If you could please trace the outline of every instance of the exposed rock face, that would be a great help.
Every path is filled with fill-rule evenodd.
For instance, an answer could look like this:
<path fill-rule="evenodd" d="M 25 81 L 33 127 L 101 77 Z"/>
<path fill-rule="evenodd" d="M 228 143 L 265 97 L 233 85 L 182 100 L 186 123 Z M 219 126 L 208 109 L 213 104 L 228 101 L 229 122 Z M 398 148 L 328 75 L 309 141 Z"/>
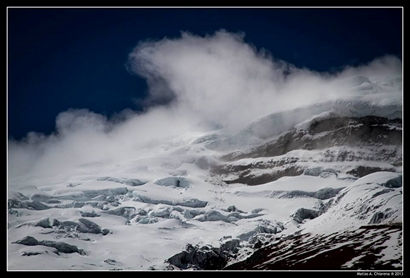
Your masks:
<path fill-rule="evenodd" d="M 380 211 L 375 213 L 372 217 L 369 222 L 369 224 L 379 224 L 384 221 L 384 220 L 389 218 L 394 212 L 391 210 L 387 209 L 383 212 Z"/>
<path fill-rule="evenodd" d="M 166 261 L 176 267 L 180 269 L 196 269 L 209 270 L 222 269 L 226 265 L 228 261 L 238 250 L 240 242 L 237 238 L 224 243 L 218 248 L 210 246 L 201 246 L 203 247 L 188 245 L 186 248 L 186 250 L 173 256 Z"/>
<path fill-rule="evenodd" d="M 302 174 L 314 176 L 323 176 L 345 174 L 358 178 L 379 171 L 395 171 L 396 167 L 401 166 L 401 152 L 402 138 L 401 119 L 390 119 L 373 116 L 367 116 L 358 118 L 350 117 L 337 117 L 312 120 L 306 127 L 294 128 L 284 133 L 272 140 L 249 150 L 233 152 L 222 157 L 225 163 L 213 166 L 211 172 L 217 176 L 221 176 L 227 184 L 236 183 L 251 185 L 258 185 L 273 181 L 286 176 L 297 176 Z M 360 164 L 347 167 L 343 165 L 336 169 L 309 166 L 308 162 L 315 162 L 316 164 L 332 162 L 346 162 L 348 161 L 356 161 Z M 365 161 L 379 162 L 380 166 L 367 165 Z M 303 155 L 296 151 L 304 150 Z M 307 156 L 310 151 L 311 157 Z M 267 157 L 272 158 L 267 161 Z"/>
<path fill-rule="evenodd" d="M 179 269 L 218 270 L 222 269 L 229 270 L 302 270 L 369 269 L 393 269 L 400 269 L 400 258 L 396 258 L 381 260 L 387 254 L 383 252 L 387 247 L 383 244 L 390 239 L 394 239 L 401 245 L 402 231 L 401 224 L 367 226 L 363 226 L 356 230 L 321 235 L 303 234 L 296 234 L 262 242 L 257 239 L 253 245 L 253 253 L 244 260 L 238 259 L 241 248 L 240 240 L 236 239 L 228 241 L 219 248 L 208 246 L 196 246 L 188 245 L 185 250 L 171 257 L 167 261 L 170 265 Z M 400 245 L 394 247 L 399 251 Z"/>
<path fill-rule="evenodd" d="M 400 175 L 396 177 L 389 180 L 382 184 L 384 186 L 388 188 L 398 188 L 402 187 L 402 176 Z"/>
<path fill-rule="evenodd" d="M 375 172 L 382 171 L 394 171 L 394 168 L 387 168 L 371 167 L 363 166 L 359 166 L 347 172 L 349 174 L 350 174 L 355 177 L 359 177 L 359 178 Z"/>
<path fill-rule="evenodd" d="M 397 119 L 391 120 L 386 118 L 373 116 L 367 116 L 358 118 L 340 117 L 322 119 L 313 121 L 307 129 L 294 129 L 285 133 L 274 140 L 267 143 L 248 152 L 231 154 L 224 157 L 227 160 L 235 160 L 250 157 L 262 157 L 279 156 L 296 149 L 305 149 L 309 150 L 316 149 L 322 149 L 340 145 L 347 146 L 361 146 L 369 144 L 398 145 L 402 145 L 401 119 Z"/>
<path fill-rule="evenodd" d="M 384 256 L 383 251 L 387 248 L 382 244 L 392 238 L 399 239 L 399 244 L 401 243 L 402 231 L 401 225 L 381 225 L 377 226 L 364 226 L 357 230 L 353 231 L 348 231 L 326 235 L 314 235 L 306 234 L 294 235 L 280 239 L 268 245 L 257 250 L 248 258 L 243 261 L 226 266 L 224 269 L 231 270 L 260 270 L 264 269 L 279 270 L 311 270 L 360 269 L 381 269 L 385 270 L 390 269 L 400 269 L 399 265 L 402 258 L 387 260 L 379 260 Z M 401 245 L 392 247 L 399 249 Z"/>
<path fill-rule="evenodd" d="M 225 257 L 218 253 L 218 249 L 205 246 L 200 248 L 189 245 L 187 248 L 187 250 L 177 254 L 167 260 L 171 264 L 181 269 L 189 269 L 187 268 L 210 270 L 221 269 L 225 266 L 227 261 Z"/>
<path fill-rule="evenodd" d="M 303 169 L 301 169 L 297 167 L 288 167 L 282 170 L 271 171 L 273 172 L 271 173 L 270 173 L 258 175 L 251 174 L 251 172 L 249 171 L 244 171 L 240 173 L 238 179 L 228 180 L 224 181 L 228 184 L 235 183 L 241 183 L 249 185 L 257 185 L 262 184 L 279 179 L 279 178 L 287 176 L 295 176 L 299 175 L 303 173 Z"/>

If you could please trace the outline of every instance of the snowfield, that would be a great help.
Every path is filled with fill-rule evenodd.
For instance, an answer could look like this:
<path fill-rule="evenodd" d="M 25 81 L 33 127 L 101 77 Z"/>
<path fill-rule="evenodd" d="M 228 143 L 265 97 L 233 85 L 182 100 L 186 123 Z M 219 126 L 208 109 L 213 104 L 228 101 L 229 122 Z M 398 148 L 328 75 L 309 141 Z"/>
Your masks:
<path fill-rule="evenodd" d="M 396 225 L 402 222 L 402 191 L 401 156 L 401 145 L 379 145 L 375 142 L 366 144 L 346 145 L 309 149 L 298 148 L 277 156 L 263 157 L 252 155 L 253 146 L 242 148 L 241 157 L 250 147 L 249 157 L 225 160 L 220 158 L 228 153 L 209 147 L 209 143 L 218 141 L 220 137 L 197 134 L 193 136 L 184 135 L 144 151 L 142 156 L 132 160 L 84 165 L 75 170 L 75 174 L 50 177 L 21 176 L 10 179 L 8 197 L 8 261 L 10 270 L 97 270 L 116 269 L 129 270 L 201 269 L 238 267 L 261 248 L 281 239 L 301 234 L 319 236 L 356 231 L 367 225 Z M 401 268 L 401 231 L 397 230 L 383 241 L 376 256 L 379 263 L 390 269 Z M 265 182 L 250 186 L 239 179 L 245 170 L 247 175 L 255 177 L 285 169 L 296 166 L 297 173 L 271 178 Z M 362 264 L 357 264 L 363 254 L 359 254 L 342 261 L 338 268 L 363 268 Z M 308 130 L 313 122 L 328 119 L 333 114 L 327 113 L 298 125 L 298 130 Z M 393 130 L 389 125 L 383 124 L 388 132 L 402 132 L 398 123 Z M 325 247 L 332 250 L 345 242 Z M 305 259 L 309 260 L 321 254 L 322 250 Z M 259 265 L 274 265 L 271 261 Z M 371 269 L 375 266 L 368 263 L 367 268 Z M 282 264 L 283 268 L 293 268 Z M 364 128 L 360 125 L 353 128 Z"/>

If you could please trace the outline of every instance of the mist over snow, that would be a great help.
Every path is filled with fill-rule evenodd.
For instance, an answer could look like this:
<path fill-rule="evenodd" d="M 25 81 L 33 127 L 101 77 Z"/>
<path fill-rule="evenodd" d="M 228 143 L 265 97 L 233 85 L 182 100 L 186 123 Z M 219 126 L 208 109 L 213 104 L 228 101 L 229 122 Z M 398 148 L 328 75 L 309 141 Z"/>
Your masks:
<path fill-rule="evenodd" d="M 130 63 L 134 71 L 147 78 L 151 87 L 152 94 L 151 98 L 167 99 L 171 94 L 175 100 L 173 104 L 180 111 L 189 115 L 193 114 L 201 121 L 236 129 L 241 127 L 262 116 L 275 112 L 282 111 L 321 102 L 359 95 L 352 87 L 350 77 L 359 76 L 375 81 L 394 76 L 401 77 L 401 62 L 393 57 L 384 57 L 376 60 L 368 65 L 355 68 L 349 68 L 337 74 L 322 74 L 305 69 L 300 69 L 283 61 L 277 61 L 263 50 L 258 50 L 254 47 L 244 42 L 244 35 L 220 31 L 211 36 L 201 37 L 182 32 L 181 38 L 142 43 L 130 54 Z"/>
<path fill-rule="evenodd" d="M 18 184 L 17 178 L 24 176 L 51 176 L 63 173 L 70 175 L 71 171 L 90 163 L 113 163 L 148 153 L 165 142 L 170 142 L 174 138 L 182 138 L 186 134 L 200 134 L 220 129 L 227 133 L 234 134 L 260 118 L 273 113 L 295 109 L 319 103 L 340 100 L 359 99 L 375 105 L 401 105 L 402 99 L 401 77 L 402 65 L 398 58 L 391 56 L 382 57 L 360 67 L 348 67 L 338 73 L 321 73 L 296 67 L 286 62 L 275 59 L 274 55 L 262 49 L 257 49 L 244 41 L 244 34 L 235 34 L 223 30 L 203 37 L 184 32 L 178 38 L 141 42 L 129 55 L 127 69 L 147 79 L 150 94 L 144 102 L 146 106 L 144 112 L 135 112 L 129 111 L 119 120 L 115 117 L 110 119 L 86 109 L 72 109 L 62 112 L 57 116 L 55 133 L 47 135 L 31 132 L 21 141 L 10 140 L 8 147 L 8 165 L 10 185 Z"/>

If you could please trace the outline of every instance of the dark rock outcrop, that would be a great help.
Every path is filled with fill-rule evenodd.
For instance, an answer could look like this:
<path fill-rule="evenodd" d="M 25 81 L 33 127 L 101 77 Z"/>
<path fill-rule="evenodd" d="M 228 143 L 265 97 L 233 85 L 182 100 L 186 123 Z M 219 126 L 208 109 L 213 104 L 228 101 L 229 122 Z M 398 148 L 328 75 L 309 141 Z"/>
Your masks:
<path fill-rule="evenodd" d="M 230 180 L 224 180 L 224 182 L 228 184 L 237 183 L 245 184 L 250 185 L 256 185 L 263 184 L 269 182 L 274 181 L 282 177 L 289 176 L 297 176 L 303 173 L 303 169 L 300 168 L 295 166 L 291 166 L 283 169 L 274 170 L 273 169 L 271 173 L 267 173 L 259 175 L 255 175 L 253 174 L 249 171 L 244 171 L 240 173 L 238 178 Z"/>
<path fill-rule="evenodd" d="M 181 269 L 188 269 L 209 270 L 222 269 L 226 265 L 229 260 L 238 250 L 240 242 L 238 239 L 233 239 L 224 243 L 218 248 L 206 245 L 201 247 L 197 246 L 187 245 L 186 250 L 173 256 L 167 260 L 168 263 Z"/>
<path fill-rule="evenodd" d="M 366 176 L 366 175 L 380 171 L 389 171 L 393 172 L 396 170 L 393 168 L 385 168 L 375 167 L 363 166 L 359 166 L 349 171 L 347 171 L 347 174 L 349 174 L 359 178 Z"/>
<path fill-rule="evenodd" d="M 310 125 L 306 130 L 293 129 L 287 132 L 275 139 L 267 143 L 255 148 L 248 152 L 228 154 L 221 158 L 227 161 L 237 160 L 243 158 L 269 157 L 282 155 L 290 151 L 298 149 L 304 149 L 308 150 L 329 148 L 335 146 L 360 146 L 368 144 L 402 145 L 402 133 L 401 129 L 390 127 L 395 126 L 401 128 L 401 119 L 390 119 L 374 116 L 367 116 L 365 117 L 336 117 L 323 119 L 313 120 Z"/>
<path fill-rule="evenodd" d="M 402 177 L 400 174 L 399 176 L 391 179 L 385 182 L 383 185 L 384 186 L 388 188 L 398 188 L 402 186 Z"/>
<path fill-rule="evenodd" d="M 336 170 L 319 166 L 307 166 L 306 159 L 295 153 L 288 153 L 295 150 L 317 150 L 316 157 L 310 158 L 316 162 L 335 162 L 356 161 L 363 164 L 356 167 L 344 170 L 343 174 L 351 175 L 357 178 L 375 172 L 384 170 L 395 171 L 395 167 L 400 166 L 402 158 L 401 150 L 402 138 L 401 119 L 389 119 L 375 116 L 357 117 L 340 117 L 333 115 L 332 117 L 312 120 L 306 128 L 293 128 L 268 142 L 244 151 L 236 151 L 221 157 L 222 162 L 211 166 L 211 173 L 220 176 L 226 184 L 239 183 L 250 185 L 258 185 L 273 181 L 286 176 L 297 176 L 301 174 L 324 177 L 331 175 L 339 176 L 340 170 Z M 378 161 L 391 164 L 389 166 L 378 167 L 366 165 L 363 161 Z M 238 160 L 248 158 L 263 158 L 271 156 L 271 159 L 252 160 L 248 162 L 235 163 Z M 335 149 L 336 146 L 342 146 L 345 148 Z"/>

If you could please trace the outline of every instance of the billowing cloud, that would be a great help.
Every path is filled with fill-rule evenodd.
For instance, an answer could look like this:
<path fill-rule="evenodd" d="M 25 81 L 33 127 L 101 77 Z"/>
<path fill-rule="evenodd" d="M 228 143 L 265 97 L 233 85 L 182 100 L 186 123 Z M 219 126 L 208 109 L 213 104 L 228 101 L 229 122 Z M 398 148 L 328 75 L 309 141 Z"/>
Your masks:
<path fill-rule="evenodd" d="M 56 131 L 50 136 L 31 133 L 23 141 L 9 141 L 9 176 L 13 179 L 23 174 L 34 173 L 41 175 L 51 175 L 64 172 L 69 175 L 69 169 L 78 169 L 81 165 L 97 162 L 113 162 L 141 155 L 144 151 L 159 145 L 163 142 L 181 134 L 223 128 L 229 132 L 236 132 L 257 119 L 272 113 L 340 99 L 359 98 L 377 104 L 401 104 L 401 62 L 397 57 L 386 56 L 359 67 L 349 67 L 337 73 L 320 73 L 305 69 L 298 68 L 284 61 L 276 60 L 268 53 L 244 42 L 244 34 L 233 34 L 222 30 L 204 37 L 183 33 L 179 38 L 139 43 L 129 56 L 128 68 L 147 79 L 150 93 L 144 104 L 148 105 L 143 113 L 128 111 L 120 118 L 110 119 L 87 110 L 70 110 L 60 113 L 56 120 Z"/>
<path fill-rule="evenodd" d="M 347 68 L 343 71 L 334 75 L 322 74 L 306 69 L 300 69 L 283 61 L 274 60 L 263 50 L 259 51 L 254 47 L 244 42 L 244 35 L 232 34 L 222 30 L 211 36 L 200 37 L 183 32 L 181 38 L 142 43 L 130 54 L 130 63 L 133 70 L 150 80 L 152 98 L 167 99 L 171 100 L 173 95 L 174 104 L 180 109 L 196 115 L 201 120 L 231 128 L 238 128 L 262 116 L 278 111 L 291 109 L 310 104 L 351 96 L 359 93 L 352 90 L 352 85 L 349 78 L 355 76 L 361 76 L 375 79 L 390 78 L 394 75 L 401 76 L 401 62 L 395 57 L 384 57 L 373 62 L 368 65 L 355 68 Z M 153 80 L 160 80 L 156 84 Z"/>

